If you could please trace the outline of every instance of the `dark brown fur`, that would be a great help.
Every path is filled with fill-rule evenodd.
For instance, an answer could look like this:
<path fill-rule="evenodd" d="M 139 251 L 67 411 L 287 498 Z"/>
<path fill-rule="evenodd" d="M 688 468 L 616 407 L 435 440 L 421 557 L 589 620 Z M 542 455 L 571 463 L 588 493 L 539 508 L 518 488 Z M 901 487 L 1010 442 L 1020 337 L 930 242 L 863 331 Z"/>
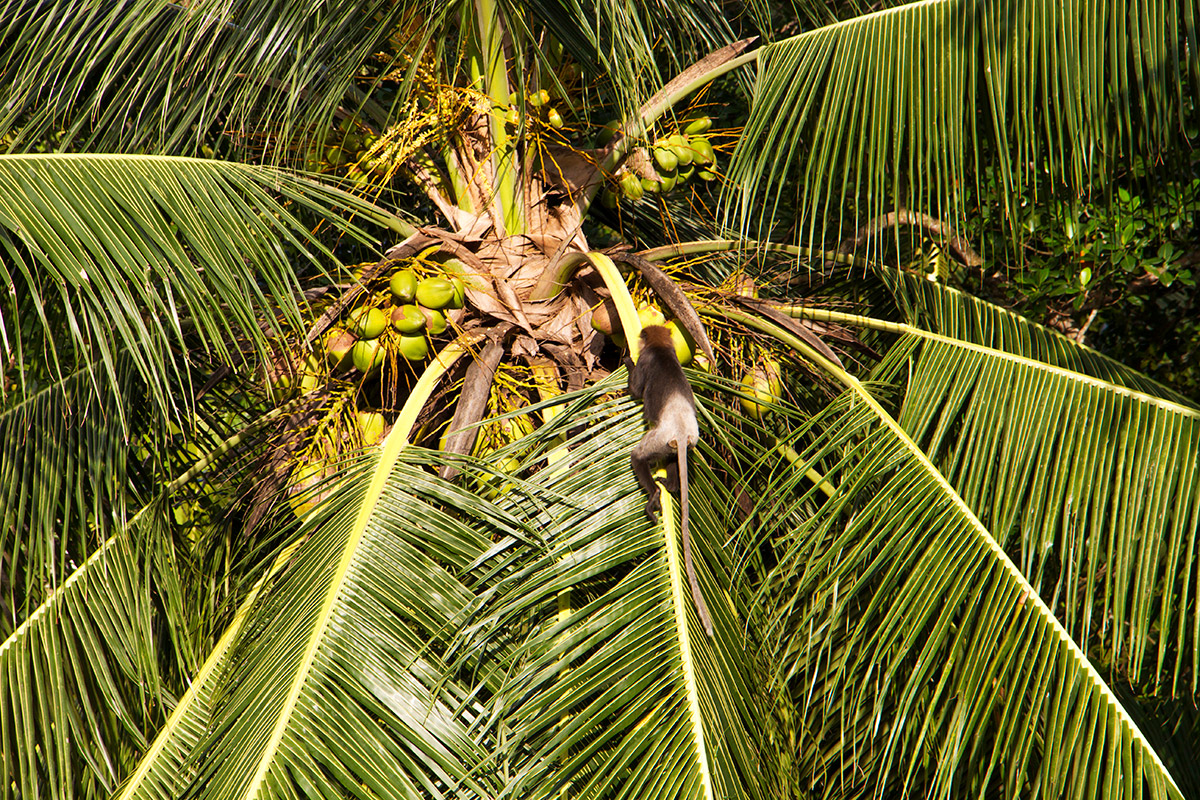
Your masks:
<path fill-rule="evenodd" d="M 659 490 L 652 476 L 654 467 L 665 465 L 667 473 L 665 487 L 680 494 L 682 540 L 686 573 L 700 620 L 709 636 L 713 635 L 712 621 L 700 590 L 693 563 L 689 527 L 688 469 L 687 454 L 699 439 L 694 395 L 678 360 L 670 332 L 666 327 L 654 325 L 643 328 L 638 362 L 629 370 L 628 390 L 631 396 L 642 401 L 644 419 L 648 430 L 632 452 L 631 460 L 634 473 L 647 498 L 645 513 L 654 522 L 661 507 Z"/>

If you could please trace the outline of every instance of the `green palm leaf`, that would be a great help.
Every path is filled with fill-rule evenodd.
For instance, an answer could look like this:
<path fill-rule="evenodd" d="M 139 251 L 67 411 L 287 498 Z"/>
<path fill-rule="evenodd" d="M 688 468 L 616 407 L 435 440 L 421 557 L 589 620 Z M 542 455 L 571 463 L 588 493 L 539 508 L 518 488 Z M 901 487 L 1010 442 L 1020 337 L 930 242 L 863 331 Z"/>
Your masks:
<path fill-rule="evenodd" d="M 666 4 L 647 2 L 625 3 L 596 2 L 564 2 L 560 0 L 534 0 L 504 5 L 515 29 L 525 28 L 525 17 L 540 25 L 545 25 L 590 74 L 615 76 L 611 86 L 617 93 L 616 106 L 627 115 L 644 103 L 676 73 L 705 55 L 750 33 L 735 33 L 723 8 L 710 0 L 691 0 Z M 764 28 L 768 11 L 764 2 L 747 3 L 750 8 L 751 23 Z M 664 62 L 672 68 L 664 77 L 661 66 Z"/>
<path fill-rule="evenodd" d="M 0 67 L 10 78 L 0 91 L 5 112 L 0 119 L 0 130 L 19 149 L 53 135 L 72 149 L 119 152 L 150 152 L 191 155 L 224 132 L 253 130 L 279 137 L 285 147 L 303 133 L 328 126 L 342 101 L 354 96 L 353 78 L 395 24 L 413 10 L 404 4 L 347 2 L 302 6 L 284 1 L 205 4 L 190 7 L 153 0 L 115 4 L 82 4 L 68 0 L 48 4 L 8 0 L 0 14 L 8 29 L 0 42 Z M 262 140 L 233 136 L 237 149 L 261 148 Z"/>
<path fill-rule="evenodd" d="M 1190 404 L 1131 389 L 1016 353 L 1003 345 L 1019 332 L 1018 318 L 1009 317 L 1007 337 L 991 337 L 986 329 L 958 326 L 950 337 L 914 330 L 907 333 L 877 374 L 881 380 L 898 380 L 903 371 L 909 383 L 899 420 L 1003 545 L 1018 554 L 1023 571 L 1042 590 L 1062 599 L 1060 614 L 1081 642 L 1088 639 L 1097 616 L 1114 621 L 1098 630 L 1100 642 L 1135 681 L 1149 679 L 1174 694 L 1196 692 L 1196 657 L 1191 620 L 1183 610 L 1196 604 L 1187 576 L 1195 570 L 1192 551 L 1199 523 L 1196 467 L 1200 441 L 1200 411 Z M 920 295 L 962 320 L 983 304 L 947 290 L 919 287 Z M 1057 336 L 1064 362 L 1107 364 L 1085 349 Z M 1103 583 L 1080 578 L 1103 574 Z M 972 338 L 994 341 L 988 347 Z"/>
<path fill-rule="evenodd" d="M 961 291 L 906 273 L 880 267 L 876 272 L 892 294 L 903 319 L 912 325 L 942 336 L 982 346 L 1096 378 L 1106 382 L 1181 404 L 1195 406 L 1192 402 L 1132 369 L 1105 355 L 1003 308 L 973 297 Z"/>
<path fill-rule="evenodd" d="M 908 318 L 918 324 L 896 326 L 863 320 L 865 325 L 902 334 L 874 377 L 887 382 L 904 380 L 908 385 L 898 419 L 1002 544 L 1015 555 L 1032 583 L 1052 596 L 1066 625 L 1085 645 L 1092 637 L 1131 678 L 1173 695 L 1196 693 L 1194 632 L 1185 610 L 1195 604 L 1188 576 L 1194 571 L 1192 551 L 1197 531 L 1196 454 L 1200 444 L 1200 413 L 1194 404 L 1089 349 L 992 305 L 914 276 L 885 274 Z M 1096 616 L 1116 621 L 1094 631 Z M 1103 583 L 1085 578 L 1103 574 Z"/>
<path fill-rule="evenodd" d="M 205 663 L 193 678 L 188 690 L 175 707 L 170 717 L 160 729 L 153 743 L 145 749 L 137 766 L 121 789 L 120 798 L 145 797 L 178 797 L 186 788 L 193 774 L 187 759 L 213 722 L 214 696 L 223 675 L 230 667 L 231 647 L 241 633 L 247 613 L 254 606 L 263 582 L 278 570 L 273 570 L 251 592 L 208 656 Z M 295 550 L 293 546 L 286 549 L 276 563 L 280 567 Z"/>
<path fill-rule="evenodd" d="M 231 364 L 242 359 L 230 344 L 241 341 L 264 361 L 271 353 L 260 321 L 273 324 L 281 308 L 284 318 L 298 324 L 297 279 L 284 247 L 323 249 L 281 202 L 331 218 L 333 209 L 346 206 L 379 221 L 389 216 L 340 192 L 272 170 L 220 162 L 148 156 L 0 156 L 0 243 L 9 258 L 0 264 L 0 279 L 15 289 L 0 309 L 0 332 L 10 353 L 14 342 L 37 342 L 26 351 L 17 350 L 17 385 L 56 379 L 77 367 L 90 369 L 101 393 L 110 393 L 118 383 L 116 360 L 130 357 L 156 406 L 167 410 L 175 405 L 168 386 L 183 381 L 173 351 L 198 347 Z M 355 225 L 344 225 L 346 231 L 366 237 Z M 23 327 L 42 332 L 39 338 L 19 330 Z"/>
<path fill-rule="evenodd" d="M 178 558 L 165 550 L 171 541 L 163 515 L 166 508 L 159 502 L 140 512 L 127 529 L 119 531 L 67 577 L 0 646 L 0 737 L 5 755 L 0 761 L 0 778 L 20 796 L 68 796 L 77 791 L 92 796 L 108 794 L 131 767 L 134 754 L 145 747 L 150 733 L 174 703 L 161 670 L 163 639 L 158 635 L 164 613 L 154 598 L 179 597 L 180 577 L 174 570 Z"/>
<path fill-rule="evenodd" d="M 693 471 L 692 529 L 698 575 L 714 619 L 716 637 L 708 640 L 697 620 L 683 571 L 673 506 L 656 526 L 648 523 L 642 511 L 644 498 L 630 474 L 627 453 L 643 431 L 637 408 L 624 400 L 597 404 L 587 415 L 565 414 L 555 422 L 565 431 L 587 419 L 587 430 L 570 440 L 566 450 L 553 442 L 555 427 L 539 432 L 557 452 L 547 467 L 533 474 L 524 488 L 538 501 L 529 524 L 540 531 L 546 546 L 502 549 L 490 569 L 489 610 L 496 623 L 463 643 L 465 657 L 500 661 L 506 678 L 492 709 L 498 737 L 507 744 L 509 778 L 505 796 L 578 796 L 757 797 L 765 795 L 761 758 L 762 708 L 753 677 L 754 664 L 738 620 L 748 613 L 725 580 L 732 567 L 722 544 L 732 524 L 724 516 L 732 505 L 700 459 Z M 587 393 L 606 391 L 604 384 Z"/>
<path fill-rule="evenodd" d="M 775 575 L 775 593 L 784 600 L 777 630 L 780 666 L 798 700 L 810 737 L 802 750 L 800 774 L 811 774 L 815 792 L 832 791 L 841 781 L 943 794 L 958 785 L 1025 796 L 1088 797 L 1147 792 L 1154 797 L 1182 797 L 1149 742 L 1025 576 L 935 468 L 882 409 L 852 390 L 803 431 L 800 465 L 817 468 L 838 491 L 811 516 L 790 514 L 781 519 L 778 535 L 790 545 Z"/>
<path fill-rule="evenodd" d="M 442 681 L 436 643 L 466 610 L 474 597 L 422 550 L 433 536 L 472 536 L 465 527 L 413 496 L 411 488 L 434 480 L 422 471 L 397 465 L 379 501 L 381 510 L 363 529 L 353 524 L 364 504 L 363 473 L 351 470 L 346 477 L 357 485 L 331 499 L 311 538 L 251 615 L 232 657 L 238 667 L 227 674 L 216 698 L 216 722 L 198 746 L 195 781 L 210 797 L 282 792 L 285 785 L 323 785 L 330 777 L 350 792 L 362 783 L 382 797 L 403 797 L 420 790 L 439 796 L 488 794 L 486 779 L 470 773 L 486 756 L 467 729 L 477 711 L 463 687 Z"/>
<path fill-rule="evenodd" d="M 857 198 L 868 217 L 879 216 L 888 205 L 919 209 L 943 220 L 961 220 L 965 213 L 963 186 L 978 182 L 984 169 L 994 169 L 1010 198 L 1045 170 L 1079 196 L 1094 182 L 1104 183 L 1110 161 L 1132 151 L 1160 153 L 1176 139 L 1185 105 L 1180 89 L 1190 78 L 1194 95 L 1200 87 L 1194 56 L 1200 12 L 1194 0 L 1169 5 L 1153 0 L 1061 3 L 1057 0 L 922 0 L 812 30 L 763 49 L 753 109 L 729 170 L 732 184 L 741 194 L 739 210 L 743 227 L 765 226 L 773 216 L 760 211 L 760 197 L 779 203 L 785 192 L 777 191 L 793 173 L 803 178 L 798 210 L 803 219 L 801 235 L 808 242 L 828 224 L 841 240 L 861 223 L 839 211 L 841 197 Z"/>
<path fill-rule="evenodd" d="M 800 470 L 788 466 L 783 496 L 797 499 L 769 510 L 788 549 L 771 585 L 784 603 L 776 614 L 784 673 L 804 704 L 813 741 L 804 758 L 820 786 L 831 788 L 839 780 L 895 781 L 942 791 L 956 783 L 1058 797 L 1148 791 L 1157 796 L 1181 796 L 1154 750 L 1051 608 L 1055 606 L 1082 641 L 1140 678 L 1170 684 L 1169 692 L 1193 692 L 1192 629 L 1179 610 L 1193 606 L 1189 585 L 1197 525 L 1195 468 L 1200 435 L 1196 409 L 1011 352 L 1005 346 L 1126 379 L 1134 376 L 1093 353 L 976 301 L 913 279 L 902 299 L 915 318 L 955 324 L 956 339 L 915 327 L 814 310 L 811 316 L 901 333 L 871 377 L 873 386 L 897 385 L 902 391 L 896 422 L 858 383 L 784 333 L 777 334 L 850 387 L 845 397 L 796 433 Z M 839 490 L 827 501 L 801 475 L 813 468 Z"/>
<path fill-rule="evenodd" d="M 172 440 L 166 435 L 169 420 L 191 429 L 195 389 L 186 354 L 206 351 L 211 360 L 241 365 L 247 356 L 273 354 L 271 339 L 286 321 L 299 321 L 296 273 L 284 246 L 315 247 L 316 241 L 287 207 L 332 216 L 337 207 L 349 207 L 380 221 L 389 216 L 338 192 L 271 170 L 187 159 L 102 156 L 0 156 L 0 243 L 7 257 L 0 261 L 0 278 L 10 287 L 0 302 L 0 339 L 5 350 L 7 396 L 0 401 L 1 544 L 10 555 L 9 575 L 34 587 L 59 583 L 55 567 L 68 557 L 83 558 L 122 521 L 127 505 L 136 509 L 155 493 L 149 483 L 162 477 Z M 4 616 L 14 625 L 30 610 L 16 607 Z M 41 591 L 31 591 L 23 602 L 39 603 Z"/>
<path fill-rule="evenodd" d="M 112 522 L 124 519 L 128 505 L 138 509 L 145 478 L 115 422 L 89 410 L 92 388 L 88 371 L 82 368 L 58 381 L 50 382 L 21 401 L 0 408 L 0 552 L 6 553 L 5 581 L 26 587 L 19 607 L 4 607 L 0 620 L 0 632 L 10 634 L 52 590 L 65 580 L 69 559 L 84 560 L 97 544 L 112 536 Z M 122 389 L 128 391 L 128 369 Z"/>
<path fill-rule="evenodd" d="M 0 89 L 0 130 L 20 149 L 49 137 L 85 151 L 150 152 L 192 155 L 227 131 L 251 130 L 274 137 L 274 157 L 329 128 L 335 111 L 363 114 L 378 129 L 388 124 L 386 113 L 354 84 L 367 60 L 397 31 L 408 44 L 423 43 L 438 30 L 443 36 L 463 13 L 468 21 L 477 11 L 468 3 L 334 2 L 311 8 L 280 0 L 215 4 L 207 11 L 151 0 L 128 4 L 80 7 L 71 0 L 45 4 L 8 0 L 0 15 L 9 22 L 9 34 L 0 40 L 0 69 L 16 78 Z M 527 4 L 497 3 L 520 57 L 533 44 L 532 30 L 545 24 L 591 74 L 617 74 L 618 106 L 632 111 L 665 83 L 655 56 L 662 49 L 676 70 L 736 38 L 719 3 L 703 0 L 669 5 L 539 2 Z M 240 150 L 260 148 L 262 139 L 226 136 Z M 752 3 L 760 25 L 766 21 L 766 4 Z"/>
<path fill-rule="evenodd" d="M 448 677 L 439 657 L 475 602 L 474 594 L 454 576 L 486 551 L 491 537 L 525 536 L 519 524 L 479 499 L 433 477 L 418 465 L 425 459 L 407 446 L 399 423 L 384 449 L 345 466 L 335 479 L 341 488 L 306 519 L 304 544 L 236 625 L 243 627 L 235 643 L 224 637 L 184 705 L 185 712 L 172 719 L 128 790 L 129 795 L 176 796 L 183 782 L 214 796 L 287 793 L 335 782 L 351 793 L 364 785 L 382 797 L 493 795 L 492 778 L 479 770 L 491 757 L 469 728 L 482 711 L 469 686 Z"/>

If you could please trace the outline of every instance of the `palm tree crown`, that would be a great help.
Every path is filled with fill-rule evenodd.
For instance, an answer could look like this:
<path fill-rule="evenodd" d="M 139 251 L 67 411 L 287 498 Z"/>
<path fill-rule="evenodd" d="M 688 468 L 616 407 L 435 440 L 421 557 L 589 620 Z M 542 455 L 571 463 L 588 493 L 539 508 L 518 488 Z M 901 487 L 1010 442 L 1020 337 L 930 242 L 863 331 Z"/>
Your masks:
<path fill-rule="evenodd" d="M 990 186 L 1010 219 L 1048 182 L 1076 205 L 1097 202 L 1120 158 L 1175 159 L 1187 143 L 1200 84 L 1195 1 L 926 0 L 909 3 L 795 3 L 799 33 L 778 37 L 774 4 L 559 2 L 39 2 L 11 0 L 0 13 L 0 281 L 0 559 L 0 791 L 6 796 L 716 797 L 922 795 L 1179 798 L 1197 793 L 1195 593 L 1200 407 L 1130 368 L 947 283 L 946 261 L 972 271 L 1003 254 L 974 251 L 964 232 Z M 668 323 L 697 400 L 701 439 L 691 463 L 690 532 L 714 631 L 705 636 L 686 578 L 677 504 L 664 488 L 660 519 L 649 521 L 628 458 L 644 427 L 624 382 L 643 325 Z M 894 259 L 914 233 L 939 249 L 916 271 Z"/>

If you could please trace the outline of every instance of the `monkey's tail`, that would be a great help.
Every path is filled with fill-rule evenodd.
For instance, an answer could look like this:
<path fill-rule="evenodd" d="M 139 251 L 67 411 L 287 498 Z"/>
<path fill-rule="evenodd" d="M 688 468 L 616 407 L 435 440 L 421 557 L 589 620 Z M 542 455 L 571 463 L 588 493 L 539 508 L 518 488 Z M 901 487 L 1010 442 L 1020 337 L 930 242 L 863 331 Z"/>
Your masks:
<path fill-rule="evenodd" d="M 703 597 L 694 568 L 689 527 L 689 497 L 687 451 L 687 444 L 681 439 L 677 447 L 678 467 L 680 482 L 681 528 L 685 567 L 693 598 L 699 618 L 708 636 L 713 637 L 713 626 L 710 614 Z"/>

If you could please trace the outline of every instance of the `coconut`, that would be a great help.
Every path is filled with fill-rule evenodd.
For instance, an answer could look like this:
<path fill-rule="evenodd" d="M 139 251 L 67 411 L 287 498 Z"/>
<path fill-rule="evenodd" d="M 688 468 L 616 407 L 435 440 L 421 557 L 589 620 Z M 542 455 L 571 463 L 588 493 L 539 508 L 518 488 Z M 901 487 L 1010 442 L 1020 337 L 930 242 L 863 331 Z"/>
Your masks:
<path fill-rule="evenodd" d="M 400 335 L 399 348 L 402 355 L 409 361 L 422 361 L 427 357 L 429 349 L 427 339 L 423 336 L 418 336 Z"/>
<path fill-rule="evenodd" d="M 389 287 L 394 297 L 401 303 L 410 303 L 415 298 L 418 282 L 416 275 L 410 268 L 396 272 L 391 278 Z"/>
<path fill-rule="evenodd" d="M 688 139 L 688 144 L 692 152 L 692 160 L 696 163 L 702 165 L 708 165 L 714 163 L 715 159 L 715 152 L 710 142 L 707 138 L 700 136 L 695 136 Z"/>
<path fill-rule="evenodd" d="M 615 305 L 611 300 L 604 300 L 594 308 L 591 318 L 591 327 L 595 330 L 606 335 L 611 335 L 619 327 L 614 324 L 618 319 L 618 316 Z"/>
<path fill-rule="evenodd" d="M 357 426 L 360 438 L 364 445 L 370 446 L 379 443 L 382 439 L 387 427 L 386 419 L 381 413 L 372 411 L 359 411 L 356 415 Z"/>
<path fill-rule="evenodd" d="M 676 133 L 668 137 L 667 142 L 672 151 L 676 157 L 680 167 L 686 166 L 692 163 L 694 152 L 689 142 L 683 135 Z"/>
<path fill-rule="evenodd" d="M 666 320 L 664 314 L 656 305 L 648 304 L 638 309 L 638 316 L 643 327 L 654 325 L 666 325 Z"/>
<path fill-rule="evenodd" d="M 449 307 L 452 309 L 460 309 L 464 307 L 465 303 L 465 283 L 459 276 L 453 276 L 450 278 L 454 292 L 452 301 Z"/>
<path fill-rule="evenodd" d="M 325 346 L 327 363 L 332 367 L 339 365 L 349 353 L 357 340 L 354 335 L 343 329 L 335 327 L 327 333 L 324 342 Z"/>
<path fill-rule="evenodd" d="M 412 304 L 396 307 L 391 314 L 391 325 L 402 334 L 417 334 L 426 327 L 426 318 L 421 308 Z"/>
<path fill-rule="evenodd" d="M 689 335 L 674 319 L 666 323 L 666 326 L 671 333 L 676 355 L 681 365 L 686 366 L 692 362 L 694 355 L 694 346 Z"/>
<path fill-rule="evenodd" d="M 632 201 L 640 200 L 644 194 L 644 190 L 642 186 L 641 179 L 631 171 L 627 171 L 621 177 L 619 182 L 620 188 L 625 197 Z"/>
<path fill-rule="evenodd" d="M 424 308 L 419 308 L 425 320 L 425 327 L 430 335 L 437 335 L 445 331 L 447 327 L 447 323 L 444 315 L 439 310 Z"/>
<path fill-rule="evenodd" d="M 419 304 L 428 308 L 440 310 L 449 306 L 455 301 L 455 288 L 452 282 L 444 278 L 430 277 L 419 281 L 416 292 L 416 299 Z"/>
<path fill-rule="evenodd" d="M 361 307 L 351 312 L 349 319 L 353 332 L 361 339 L 375 339 L 385 330 L 389 322 L 388 316 L 378 308 L 369 308 Z"/>
<path fill-rule="evenodd" d="M 356 343 L 351 350 L 351 358 L 355 367 L 365 374 L 370 374 L 378 370 L 382 365 L 386 356 L 386 349 L 378 339 L 364 339 Z"/>
<path fill-rule="evenodd" d="M 293 470 L 290 484 L 287 489 L 287 497 L 289 505 L 298 518 L 303 518 L 326 496 L 327 492 L 314 492 L 313 488 L 324 479 L 328 464 L 323 459 L 313 459 L 299 465 Z"/>
<path fill-rule="evenodd" d="M 658 165 L 662 170 L 673 171 L 678 167 L 678 158 L 665 140 L 659 140 L 653 148 L 653 156 Z"/>
<path fill-rule="evenodd" d="M 781 398 L 782 388 L 779 363 L 769 360 L 762 366 L 754 368 L 742 378 L 742 388 L 751 397 L 740 397 L 739 402 L 743 412 L 755 419 L 761 420 Z"/>

